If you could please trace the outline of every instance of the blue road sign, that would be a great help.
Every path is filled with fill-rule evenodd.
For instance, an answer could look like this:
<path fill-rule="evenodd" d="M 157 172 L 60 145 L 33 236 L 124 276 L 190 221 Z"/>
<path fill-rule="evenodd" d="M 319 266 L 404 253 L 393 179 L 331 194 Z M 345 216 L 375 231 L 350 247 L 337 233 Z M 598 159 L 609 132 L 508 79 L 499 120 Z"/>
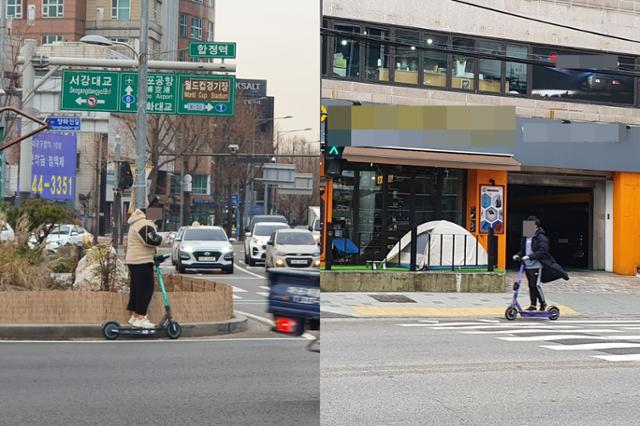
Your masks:
<path fill-rule="evenodd" d="M 81 123 L 80 117 L 50 117 L 45 121 L 48 123 L 50 131 L 80 131 Z"/>

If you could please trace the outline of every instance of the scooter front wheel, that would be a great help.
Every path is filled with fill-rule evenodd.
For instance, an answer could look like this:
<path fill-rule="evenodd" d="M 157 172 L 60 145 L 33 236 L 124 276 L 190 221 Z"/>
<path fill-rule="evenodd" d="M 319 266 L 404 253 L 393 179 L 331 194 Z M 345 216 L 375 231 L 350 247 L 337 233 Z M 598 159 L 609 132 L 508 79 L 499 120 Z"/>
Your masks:
<path fill-rule="evenodd" d="M 510 321 L 515 320 L 517 317 L 518 312 L 516 308 L 512 306 L 509 306 L 505 311 L 505 318 Z"/>
<path fill-rule="evenodd" d="M 551 306 L 548 310 L 548 311 L 550 314 L 549 319 L 552 320 L 556 320 L 558 319 L 560 315 L 560 311 L 558 307 L 554 306 Z"/>
<path fill-rule="evenodd" d="M 172 320 L 166 328 L 166 333 L 168 337 L 172 339 L 176 339 L 180 337 L 182 333 L 182 328 L 178 322 Z"/>
<path fill-rule="evenodd" d="M 118 330 L 120 326 L 118 322 L 114 321 L 109 321 L 103 325 L 102 332 L 104 337 L 108 340 L 114 340 L 118 338 L 119 336 Z"/>

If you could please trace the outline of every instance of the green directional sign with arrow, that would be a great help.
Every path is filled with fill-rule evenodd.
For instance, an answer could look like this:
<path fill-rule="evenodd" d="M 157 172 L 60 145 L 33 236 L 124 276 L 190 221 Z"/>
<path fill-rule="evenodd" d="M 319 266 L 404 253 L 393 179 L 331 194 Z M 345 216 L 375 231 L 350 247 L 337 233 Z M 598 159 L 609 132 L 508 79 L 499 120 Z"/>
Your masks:
<path fill-rule="evenodd" d="M 118 103 L 119 73 L 110 71 L 68 70 L 63 70 L 61 101 L 61 109 L 66 110 L 93 111 L 114 112 L 118 111 Z"/>

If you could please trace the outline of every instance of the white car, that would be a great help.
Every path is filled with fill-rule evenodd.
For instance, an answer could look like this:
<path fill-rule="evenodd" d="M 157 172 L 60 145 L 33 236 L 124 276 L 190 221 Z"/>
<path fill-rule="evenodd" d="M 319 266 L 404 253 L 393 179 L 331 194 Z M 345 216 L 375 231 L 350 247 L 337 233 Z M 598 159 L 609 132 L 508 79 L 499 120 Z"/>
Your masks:
<path fill-rule="evenodd" d="M 178 251 L 184 232 L 187 227 L 185 226 L 184 226 L 180 228 L 179 229 L 174 238 L 171 244 L 171 259 L 172 265 L 176 265 L 178 258 Z"/>
<path fill-rule="evenodd" d="M 265 269 L 277 267 L 304 268 L 312 267 L 317 269 L 320 265 L 320 249 L 309 230 L 289 229 L 282 229 L 276 231 L 270 239 L 267 244 L 265 263 Z"/>
<path fill-rule="evenodd" d="M 274 232 L 280 229 L 291 229 L 286 223 L 276 222 L 257 222 L 254 226 L 250 234 L 247 234 L 247 239 L 245 242 L 245 263 L 253 267 L 257 262 L 261 262 L 265 260 L 265 254 L 268 240 Z"/>
<path fill-rule="evenodd" d="M 15 234 L 13 230 L 9 224 L 8 223 L 0 222 L 0 242 L 7 241 L 11 241 L 15 239 Z"/>
<path fill-rule="evenodd" d="M 178 257 L 176 265 L 177 272 L 181 273 L 185 273 L 187 269 L 221 269 L 226 273 L 230 274 L 234 272 L 234 253 L 233 248 L 223 228 L 216 226 L 190 226 L 185 229 L 180 240 L 178 250 Z"/>
<path fill-rule="evenodd" d="M 87 238 L 87 233 L 92 239 L 92 235 L 81 226 L 70 224 L 55 224 L 53 228 L 48 235 L 45 241 L 47 250 L 55 252 L 62 246 L 71 245 L 82 246 L 83 238 Z"/>

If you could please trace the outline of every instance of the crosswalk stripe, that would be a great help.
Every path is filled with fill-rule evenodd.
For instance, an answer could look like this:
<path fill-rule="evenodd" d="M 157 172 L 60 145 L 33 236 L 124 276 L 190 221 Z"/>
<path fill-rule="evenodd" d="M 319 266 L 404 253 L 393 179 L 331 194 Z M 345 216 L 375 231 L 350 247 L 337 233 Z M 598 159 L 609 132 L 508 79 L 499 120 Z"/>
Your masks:
<path fill-rule="evenodd" d="M 546 345 L 540 346 L 544 348 L 561 351 L 568 351 L 591 350 L 616 349 L 627 348 L 640 348 L 640 344 L 636 343 L 621 343 L 614 342 L 610 343 L 590 343 L 586 344 L 566 345 Z"/>
<path fill-rule="evenodd" d="M 640 320 L 562 320 L 563 323 L 590 324 L 640 324 Z"/>
<path fill-rule="evenodd" d="M 511 324 L 489 325 L 484 325 L 462 326 L 457 327 L 441 326 L 443 327 L 431 326 L 433 329 L 446 330 L 464 330 L 487 329 L 501 329 L 514 328 L 518 329 L 522 327 L 527 328 L 539 328 L 568 329 L 572 328 L 573 329 L 578 328 L 578 326 L 551 325 L 531 324 L 519 324 L 515 325 Z"/>
<path fill-rule="evenodd" d="M 267 286 L 260 286 L 258 287 L 266 290 L 270 290 L 271 289 Z"/>
<path fill-rule="evenodd" d="M 242 297 L 238 296 L 235 294 L 233 294 L 232 297 L 235 301 L 236 300 L 242 299 Z"/>
<path fill-rule="evenodd" d="M 236 292 L 241 293 L 246 293 L 247 291 L 247 290 L 234 286 L 233 287 L 233 292 L 236 293 Z"/>
<path fill-rule="evenodd" d="M 640 354 L 623 354 L 621 355 L 608 355 L 594 356 L 592 357 L 597 358 L 612 362 L 636 361 L 640 361 Z"/>
<path fill-rule="evenodd" d="M 257 294 L 264 297 L 268 297 L 269 295 L 269 293 L 265 292 L 258 292 L 255 294 Z"/>
<path fill-rule="evenodd" d="M 622 330 L 604 329 L 588 329 L 578 330 L 574 329 L 568 330 L 554 330 L 551 326 L 546 328 L 519 329 L 513 330 L 483 331 L 466 331 L 462 333 L 467 334 L 510 334 L 533 333 L 545 333 L 547 332 L 562 333 L 622 333 Z"/>
<path fill-rule="evenodd" d="M 640 335 L 634 335 L 631 336 L 627 335 L 600 336 L 572 335 L 553 334 L 555 335 L 531 336 L 496 337 L 500 340 L 515 342 L 538 341 L 567 340 L 583 339 L 598 340 L 640 340 Z"/>

